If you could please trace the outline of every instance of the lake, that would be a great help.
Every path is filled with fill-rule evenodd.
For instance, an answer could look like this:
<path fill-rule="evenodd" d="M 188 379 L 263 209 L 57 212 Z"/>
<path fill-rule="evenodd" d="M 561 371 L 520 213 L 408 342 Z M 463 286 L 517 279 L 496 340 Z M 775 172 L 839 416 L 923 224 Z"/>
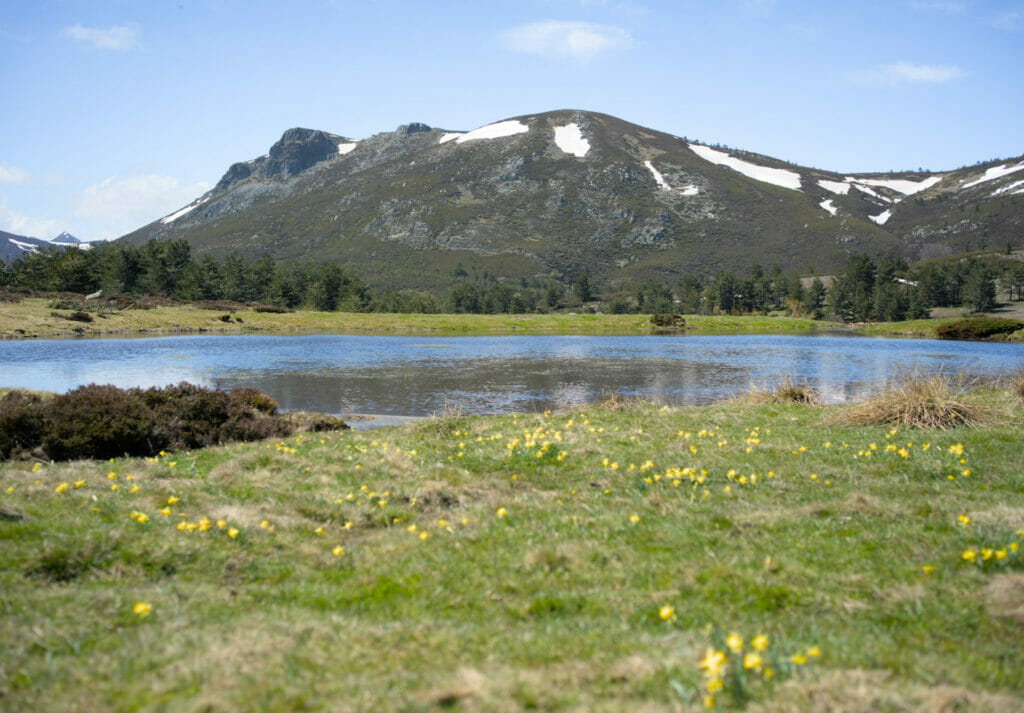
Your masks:
<path fill-rule="evenodd" d="M 605 395 L 636 396 L 672 405 L 710 403 L 741 391 L 753 383 L 768 385 L 788 376 L 814 386 L 830 403 L 856 399 L 874 385 L 906 370 L 968 370 L 975 374 L 998 375 L 1014 372 L 1024 364 L 1024 346 L 1017 344 L 867 338 L 846 335 L 806 336 L 741 335 L 737 336 L 425 336 L 331 335 L 279 336 L 249 335 L 0 342 L 0 385 L 62 392 L 87 383 L 148 387 L 184 381 L 223 388 L 254 387 L 274 397 L 285 410 L 305 409 L 335 414 L 379 414 L 394 417 L 419 417 L 454 408 L 466 413 L 542 411 L 598 399 Z"/>

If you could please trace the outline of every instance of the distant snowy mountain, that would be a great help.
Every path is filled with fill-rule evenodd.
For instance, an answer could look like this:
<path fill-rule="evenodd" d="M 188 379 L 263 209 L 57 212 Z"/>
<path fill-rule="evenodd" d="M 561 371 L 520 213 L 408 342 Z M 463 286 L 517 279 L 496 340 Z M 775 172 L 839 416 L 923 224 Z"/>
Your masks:
<path fill-rule="evenodd" d="M 0 231 L 0 259 L 7 261 L 16 259 L 25 253 L 53 247 L 61 247 L 68 248 L 75 247 L 82 250 L 87 250 L 92 247 L 90 243 L 83 241 L 67 232 L 63 232 L 59 235 L 49 240 L 45 240 L 27 236 L 18 235 Z"/>

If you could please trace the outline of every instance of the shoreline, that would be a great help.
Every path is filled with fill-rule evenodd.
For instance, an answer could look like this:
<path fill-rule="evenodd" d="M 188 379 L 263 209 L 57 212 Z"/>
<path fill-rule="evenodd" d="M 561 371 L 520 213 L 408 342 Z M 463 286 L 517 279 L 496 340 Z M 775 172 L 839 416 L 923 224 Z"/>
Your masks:
<path fill-rule="evenodd" d="M 848 324 L 782 316 L 682 315 L 686 326 L 665 329 L 652 324 L 651 315 L 634 314 L 624 315 L 567 313 L 478 315 L 474 314 L 407 314 L 298 311 L 289 313 L 256 312 L 250 308 L 229 313 L 186 305 L 165 306 L 147 310 L 90 313 L 91 321 L 79 322 L 50 308 L 46 298 L 28 298 L 16 303 L 0 303 L 0 340 L 13 341 L 51 339 L 120 338 L 196 335 L 222 336 L 237 335 L 299 336 L 325 334 L 429 336 L 520 335 L 682 336 L 778 334 L 832 334 L 907 339 L 936 339 L 936 328 L 958 319 L 953 317 L 898 322 Z M 1024 343 L 1024 329 L 1006 338 L 986 340 Z"/>

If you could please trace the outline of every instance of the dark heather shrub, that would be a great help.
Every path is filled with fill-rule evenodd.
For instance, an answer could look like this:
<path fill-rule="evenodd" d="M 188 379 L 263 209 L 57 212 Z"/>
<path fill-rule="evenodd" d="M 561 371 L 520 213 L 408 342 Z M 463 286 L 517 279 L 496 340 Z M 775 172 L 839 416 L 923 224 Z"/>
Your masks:
<path fill-rule="evenodd" d="M 156 424 L 152 410 L 147 407 L 139 390 L 124 391 L 113 386 L 91 384 L 54 397 L 45 403 L 46 411 L 42 443 L 45 454 L 55 460 L 68 460 L 80 458 L 104 459 L 126 455 L 147 455 L 158 449 L 152 441 L 152 435 Z"/>
<path fill-rule="evenodd" d="M 939 339 L 962 340 L 977 340 L 989 338 L 994 336 L 1012 333 L 1024 327 L 1024 322 L 1012 319 L 998 318 L 986 318 L 966 318 L 937 327 L 936 332 Z"/>
<path fill-rule="evenodd" d="M 277 414 L 278 404 L 274 399 L 253 388 L 240 388 L 229 391 L 232 401 L 244 408 L 248 408 L 260 413 L 271 415 Z"/>
<path fill-rule="evenodd" d="M 183 382 L 175 386 L 169 386 L 163 389 L 150 388 L 142 396 L 155 415 L 155 435 L 162 448 L 174 450 L 191 449 L 219 443 L 219 428 L 232 416 L 232 403 L 227 393 Z"/>
<path fill-rule="evenodd" d="M 273 437 L 283 437 L 291 435 L 296 429 L 285 419 L 247 412 L 245 413 L 236 413 L 219 428 L 218 433 L 220 442 L 242 441 L 252 441 L 265 439 Z"/>
<path fill-rule="evenodd" d="M 13 454 L 24 451 L 29 451 L 38 446 L 42 438 L 43 424 L 43 415 L 42 400 L 39 395 L 17 390 L 7 393 L 0 401 L 0 459 L 7 459 Z"/>

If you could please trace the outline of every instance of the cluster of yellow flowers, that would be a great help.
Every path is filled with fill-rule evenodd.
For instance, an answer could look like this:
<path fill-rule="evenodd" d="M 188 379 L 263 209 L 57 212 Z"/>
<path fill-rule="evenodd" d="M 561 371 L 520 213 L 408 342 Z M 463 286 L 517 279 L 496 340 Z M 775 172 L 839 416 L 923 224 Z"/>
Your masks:
<path fill-rule="evenodd" d="M 1001 547 L 981 547 L 964 549 L 961 554 L 961 560 L 966 563 L 986 567 L 990 565 L 1005 565 L 1019 559 L 1019 544 L 1014 540 Z M 1019 536 L 1024 536 L 1024 528 L 1015 532 Z"/>
<path fill-rule="evenodd" d="M 703 679 L 703 703 L 706 708 L 714 708 L 717 704 L 717 695 L 724 689 L 727 678 L 731 681 L 730 692 L 739 699 L 733 702 L 742 706 L 752 694 L 751 688 L 758 683 L 773 679 L 780 673 L 785 674 L 794 666 L 799 667 L 807 664 L 809 660 L 820 656 L 820 647 L 812 646 L 794 653 L 784 662 L 773 664 L 769 660 L 777 660 L 769 651 L 770 643 L 768 635 L 758 634 L 751 639 L 748 647 L 739 633 L 733 632 L 725 636 L 724 647 L 708 646 L 699 664 Z"/>

